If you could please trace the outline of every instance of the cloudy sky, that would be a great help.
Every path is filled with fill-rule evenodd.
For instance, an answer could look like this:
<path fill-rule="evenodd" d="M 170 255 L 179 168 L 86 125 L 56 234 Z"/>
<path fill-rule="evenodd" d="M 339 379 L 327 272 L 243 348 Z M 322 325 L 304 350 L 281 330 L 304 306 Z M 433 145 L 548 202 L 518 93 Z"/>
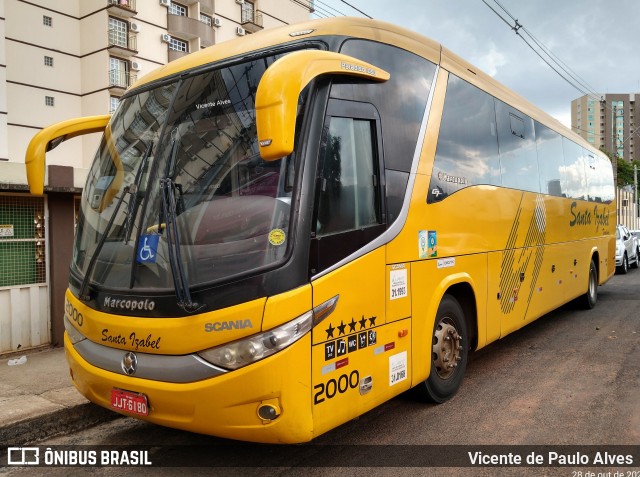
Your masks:
<path fill-rule="evenodd" d="M 441 43 L 569 126 L 570 122 L 570 101 L 585 94 L 570 85 L 556 73 L 481 0 L 316 0 L 316 17 L 348 15 L 364 16 L 346 4 L 350 4 L 376 19 L 388 21 L 416 31 Z M 623 93 L 640 92 L 640 52 L 637 31 L 637 20 L 640 16 L 640 1 L 631 0 L 498 0 L 501 5 L 542 44 L 561 60 L 588 89 L 600 93 Z M 485 1 L 513 25 L 513 21 L 494 0 Z M 533 46 L 532 39 L 521 33 Z"/>

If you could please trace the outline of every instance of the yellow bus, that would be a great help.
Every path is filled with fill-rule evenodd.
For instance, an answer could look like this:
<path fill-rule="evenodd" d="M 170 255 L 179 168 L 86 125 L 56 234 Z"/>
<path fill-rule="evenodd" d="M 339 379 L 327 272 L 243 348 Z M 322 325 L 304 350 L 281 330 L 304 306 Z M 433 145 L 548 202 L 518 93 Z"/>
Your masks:
<path fill-rule="evenodd" d="M 281 443 L 306 442 L 414 387 L 418 397 L 443 403 L 461 387 L 469 352 L 482 348 L 574 298 L 588 309 L 596 304 L 598 287 L 615 273 L 615 200 L 611 161 L 562 125 L 437 43 L 408 30 L 374 20 L 343 18 L 312 21 L 257 33 L 193 53 L 149 73 L 125 93 L 114 115 L 74 119 L 45 128 L 33 138 L 25 162 L 32 194 L 43 194 L 45 152 L 75 135 L 105 131 L 82 194 L 64 313 L 66 354 L 74 384 L 83 395 L 100 406 L 161 425 L 240 440 Z"/>

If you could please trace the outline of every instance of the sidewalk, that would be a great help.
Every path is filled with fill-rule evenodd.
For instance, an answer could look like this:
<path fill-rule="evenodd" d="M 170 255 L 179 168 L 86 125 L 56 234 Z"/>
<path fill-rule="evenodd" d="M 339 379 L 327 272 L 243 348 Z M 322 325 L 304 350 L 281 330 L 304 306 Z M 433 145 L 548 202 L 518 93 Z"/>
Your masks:
<path fill-rule="evenodd" d="M 119 415 L 91 403 L 78 392 L 72 384 L 63 348 L 55 348 L 38 351 L 29 351 L 0 359 L 0 446 L 17 446 L 43 439 L 57 434 L 68 433 L 105 421 L 119 417 Z M 24 364 L 9 366 L 8 362 L 23 357 L 27 358 Z"/>

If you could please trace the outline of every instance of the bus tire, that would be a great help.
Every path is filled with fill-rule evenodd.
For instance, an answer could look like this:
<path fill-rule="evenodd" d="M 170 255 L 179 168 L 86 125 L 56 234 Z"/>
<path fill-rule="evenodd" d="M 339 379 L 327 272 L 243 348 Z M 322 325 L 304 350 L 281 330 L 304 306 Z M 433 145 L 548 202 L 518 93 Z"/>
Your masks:
<path fill-rule="evenodd" d="M 466 368 L 469 346 L 469 338 L 464 313 L 458 301 L 452 295 L 445 295 L 439 305 L 434 324 L 432 340 L 431 367 L 428 379 L 416 386 L 415 390 L 419 397 L 430 402 L 443 403 L 455 395 L 461 385 Z"/>
<path fill-rule="evenodd" d="M 580 304 L 582 308 L 586 309 L 590 309 L 594 308 L 597 302 L 598 285 L 597 270 L 595 262 L 591 259 L 589 270 L 588 287 L 586 292 L 580 299 Z"/>

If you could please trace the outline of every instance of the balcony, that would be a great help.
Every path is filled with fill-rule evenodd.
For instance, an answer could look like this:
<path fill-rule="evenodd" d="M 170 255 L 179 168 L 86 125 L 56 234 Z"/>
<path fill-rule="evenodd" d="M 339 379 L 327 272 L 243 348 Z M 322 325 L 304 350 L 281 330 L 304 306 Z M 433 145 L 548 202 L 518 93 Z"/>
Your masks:
<path fill-rule="evenodd" d="M 314 0 L 293 0 L 294 2 L 303 6 L 304 7 L 308 8 L 310 13 L 313 13 L 315 10 L 314 4 Z"/>
<path fill-rule="evenodd" d="M 136 7 L 136 0 L 107 0 L 108 8 L 108 13 L 114 15 L 121 17 L 128 18 L 135 16 L 137 14 Z"/>
<path fill-rule="evenodd" d="M 130 57 L 137 54 L 137 35 L 134 33 L 127 33 L 117 30 L 109 30 L 108 35 L 108 50 L 110 54 L 113 54 L 126 57 Z"/>
<path fill-rule="evenodd" d="M 169 34 L 185 40 L 191 40 L 196 38 L 200 38 L 202 47 L 210 46 L 215 43 L 215 32 L 213 28 L 198 20 L 184 16 L 169 14 L 167 16 L 167 29 Z"/>
<path fill-rule="evenodd" d="M 137 79 L 137 74 L 130 71 L 123 70 L 119 69 L 113 69 L 109 71 L 109 92 L 112 94 L 122 93 L 124 89 L 125 89 L 132 85 Z"/>
<path fill-rule="evenodd" d="M 262 13 L 254 10 L 244 9 L 243 7 L 241 14 L 241 26 L 247 31 L 253 33 L 263 29 L 263 20 Z"/>
<path fill-rule="evenodd" d="M 168 52 L 168 61 L 170 62 L 187 55 L 189 54 L 189 52 L 185 52 L 174 50 L 169 49 Z"/>
<path fill-rule="evenodd" d="M 201 12 L 206 14 L 213 15 L 214 13 L 214 4 L 213 0 L 200 0 L 200 10 Z"/>

